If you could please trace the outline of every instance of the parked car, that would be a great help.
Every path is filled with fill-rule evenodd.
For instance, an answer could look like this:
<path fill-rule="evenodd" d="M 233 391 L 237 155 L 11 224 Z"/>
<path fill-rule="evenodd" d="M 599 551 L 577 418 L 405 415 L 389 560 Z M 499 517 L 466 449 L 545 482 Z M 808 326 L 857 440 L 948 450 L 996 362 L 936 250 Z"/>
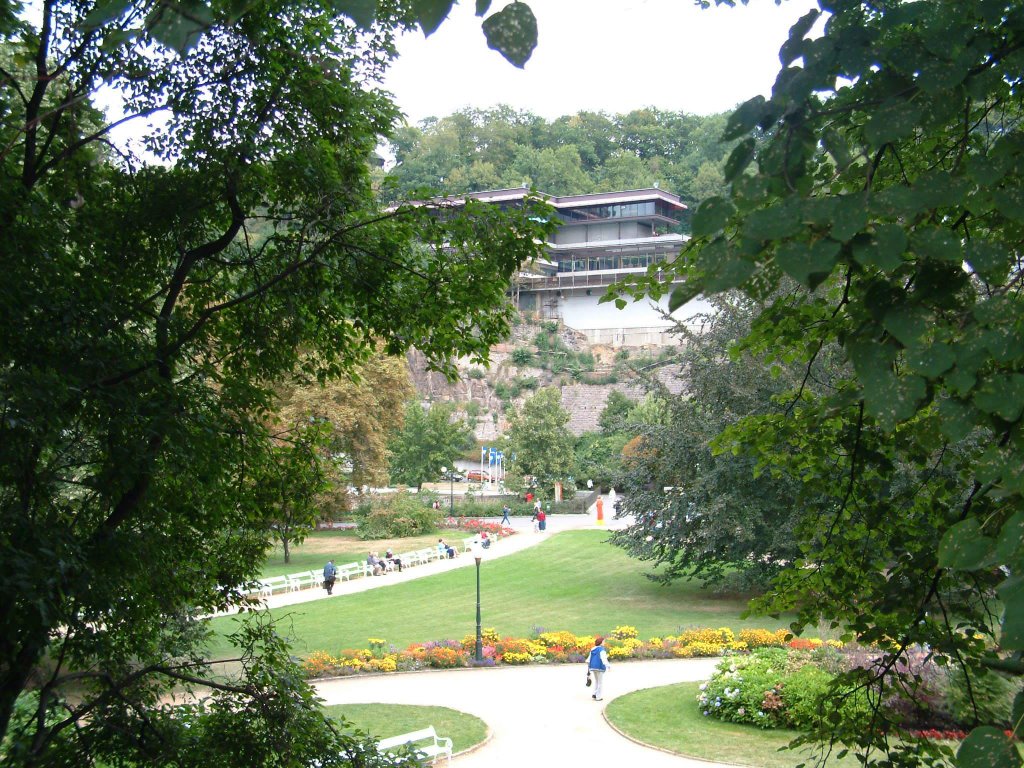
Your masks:
<path fill-rule="evenodd" d="M 465 477 L 463 473 L 459 470 L 455 469 L 451 469 L 442 474 L 442 479 L 448 481 L 462 481 Z"/>
<path fill-rule="evenodd" d="M 466 474 L 467 479 L 472 482 L 489 482 L 489 472 L 486 470 L 471 469 Z"/>

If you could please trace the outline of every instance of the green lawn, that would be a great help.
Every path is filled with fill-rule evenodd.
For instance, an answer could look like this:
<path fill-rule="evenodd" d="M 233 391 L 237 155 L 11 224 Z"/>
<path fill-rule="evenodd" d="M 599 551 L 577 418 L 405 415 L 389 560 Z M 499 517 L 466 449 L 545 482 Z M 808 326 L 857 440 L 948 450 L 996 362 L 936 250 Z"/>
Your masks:
<path fill-rule="evenodd" d="M 266 578 L 313 570 L 321 571 L 328 559 L 334 559 L 336 564 L 365 561 L 369 551 L 375 551 L 383 555 L 389 546 L 396 554 L 436 546 L 439 537 L 450 543 L 459 542 L 472 537 L 464 532 L 445 530 L 419 537 L 399 539 L 360 540 L 353 530 L 337 531 L 315 531 L 307 537 L 302 544 L 291 547 L 290 563 L 285 564 L 280 544 L 275 545 L 262 569 L 261 577 Z"/>
<path fill-rule="evenodd" d="M 644 576 L 651 566 L 635 560 L 607 542 L 606 531 L 566 531 L 522 552 L 483 563 L 481 574 L 483 625 L 506 635 L 527 636 L 538 626 L 548 630 L 569 630 L 577 633 L 606 632 L 618 625 L 635 625 L 643 638 L 674 633 L 681 628 L 699 626 L 757 627 L 776 628 L 788 625 L 785 619 L 739 619 L 747 600 L 710 594 L 694 583 L 657 584 Z M 316 601 L 273 611 L 282 631 L 291 638 L 299 656 L 318 649 L 336 652 L 342 649 L 366 647 L 367 638 L 382 638 L 401 648 L 415 642 L 450 638 L 459 639 L 475 630 L 475 569 L 470 567 L 391 586 L 386 586 L 337 599 Z M 231 631 L 235 619 L 226 616 L 210 622 L 218 635 L 210 649 L 210 658 L 224 658 L 230 651 L 220 635 Z"/>
<path fill-rule="evenodd" d="M 706 760 L 765 768 L 790 768 L 800 763 L 817 764 L 809 747 L 800 748 L 807 751 L 780 750 L 799 734 L 793 731 L 777 730 L 762 730 L 755 727 L 724 722 L 703 715 L 695 701 L 700 683 L 682 683 L 634 692 L 609 702 L 606 712 L 608 719 L 620 730 L 638 741 L 680 754 Z M 852 753 L 839 760 L 831 756 L 825 764 L 829 768 L 855 768 L 859 763 Z"/>
<path fill-rule="evenodd" d="M 324 707 L 324 711 L 331 717 L 343 717 L 352 725 L 362 731 L 368 732 L 376 741 L 433 726 L 439 735 L 453 739 L 453 751 L 457 753 L 480 743 L 487 737 L 487 724 L 475 716 L 444 707 L 385 704 L 344 704 Z"/>

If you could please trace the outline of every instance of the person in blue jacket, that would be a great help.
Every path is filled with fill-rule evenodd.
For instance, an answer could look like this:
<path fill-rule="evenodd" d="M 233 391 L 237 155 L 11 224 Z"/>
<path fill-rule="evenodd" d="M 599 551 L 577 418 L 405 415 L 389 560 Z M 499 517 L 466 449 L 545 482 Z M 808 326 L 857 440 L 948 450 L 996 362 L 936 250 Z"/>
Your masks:
<path fill-rule="evenodd" d="M 610 665 L 608 659 L 607 649 L 603 645 L 603 638 L 598 636 L 595 640 L 595 646 L 591 649 L 588 659 L 588 666 L 589 674 L 594 678 L 594 692 L 591 697 L 597 701 L 602 701 L 603 681 L 603 677 Z"/>
<path fill-rule="evenodd" d="M 325 566 L 323 571 L 324 585 L 328 595 L 331 596 L 336 577 L 336 569 L 333 560 L 329 560 Z"/>

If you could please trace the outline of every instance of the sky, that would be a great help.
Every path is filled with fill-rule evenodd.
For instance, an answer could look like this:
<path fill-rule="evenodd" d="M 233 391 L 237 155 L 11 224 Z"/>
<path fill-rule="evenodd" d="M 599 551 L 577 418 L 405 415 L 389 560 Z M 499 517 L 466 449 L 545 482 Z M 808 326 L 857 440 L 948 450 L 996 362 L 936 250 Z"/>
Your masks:
<path fill-rule="evenodd" d="M 550 119 L 584 110 L 623 113 L 648 106 L 703 115 L 726 111 L 757 94 L 768 95 L 779 68 L 778 51 L 792 23 L 817 4 L 811 0 L 751 0 L 748 6 L 699 9 L 693 0 L 526 0 L 538 18 L 539 44 L 522 71 L 509 63 L 497 52 L 488 49 L 472 0 L 461 0 L 439 30 L 427 39 L 419 32 L 406 34 L 398 43 L 399 54 L 383 84 L 412 124 L 431 116 L 442 117 L 465 107 L 486 108 L 502 103 Z M 506 0 L 494 0 L 490 14 L 504 7 Z"/>

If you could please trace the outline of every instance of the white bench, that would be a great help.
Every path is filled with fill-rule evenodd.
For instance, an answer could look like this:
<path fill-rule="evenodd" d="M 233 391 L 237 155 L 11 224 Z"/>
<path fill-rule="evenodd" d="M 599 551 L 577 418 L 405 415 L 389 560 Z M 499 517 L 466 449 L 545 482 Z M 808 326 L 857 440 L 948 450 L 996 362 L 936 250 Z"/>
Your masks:
<path fill-rule="evenodd" d="M 289 585 L 289 591 L 299 591 L 304 588 L 318 585 L 323 583 L 322 571 L 307 571 L 288 575 Z"/>
<path fill-rule="evenodd" d="M 365 571 L 365 564 L 354 562 L 336 567 L 336 580 L 350 580 L 352 576 L 360 575 L 364 575 Z"/>
<path fill-rule="evenodd" d="M 449 766 L 451 762 L 453 744 L 450 738 L 438 736 L 433 725 L 427 728 L 393 737 L 378 742 L 378 751 L 383 752 L 393 751 L 397 748 L 407 746 L 415 752 L 429 758 L 435 762 L 438 757 L 446 754 Z"/>
<path fill-rule="evenodd" d="M 275 590 L 279 589 L 283 590 L 289 588 L 289 578 L 286 576 L 279 576 L 260 580 L 260 596 L 271 596 Z"/>

